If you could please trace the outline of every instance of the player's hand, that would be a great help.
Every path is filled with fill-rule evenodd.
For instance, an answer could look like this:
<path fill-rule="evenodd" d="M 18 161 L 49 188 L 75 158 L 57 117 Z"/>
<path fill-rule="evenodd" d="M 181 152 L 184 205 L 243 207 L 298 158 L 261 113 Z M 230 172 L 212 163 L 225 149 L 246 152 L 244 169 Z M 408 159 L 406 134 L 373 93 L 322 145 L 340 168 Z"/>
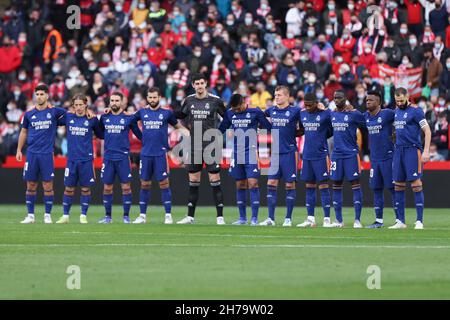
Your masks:
<path fill-rule="evenodd" d="M 425 163 L 429 161 L 430 159 L 430 157 L 429 152 L 424 152 L 422 155 L 422 162 Z"/>
<path fill-rule="evenodd" d="M 93 118 L 96 116 L 92 110 L 87 110 L 86 114 L 88 119 L 92 119 Z"/>
<path fill-rule="evenodd" d="M 318 104 L 318 109 L 321 110 L 326 110 L 326 108 L 324 104 L 320 102 Z"/>
<path fill-rule="evenodd" d="M 179 129 L 181 134 L 186 137 L 189 137 L 190 135 L 190 131 L 188 129 L 184 128 L 181 128 Z"/>
<path fill-rule="evenodd" d="M 112 110 L 108 107 L 104 109 L 104 114 L 109 114 L 111 111 Z"/>
<path fill-rule="evenodd" d="M 23 158 L 22 153 L 20 150 L 17 150 L 16 155 L 16 159 L 18 162 L 22 162 L 22 156 Z"/>

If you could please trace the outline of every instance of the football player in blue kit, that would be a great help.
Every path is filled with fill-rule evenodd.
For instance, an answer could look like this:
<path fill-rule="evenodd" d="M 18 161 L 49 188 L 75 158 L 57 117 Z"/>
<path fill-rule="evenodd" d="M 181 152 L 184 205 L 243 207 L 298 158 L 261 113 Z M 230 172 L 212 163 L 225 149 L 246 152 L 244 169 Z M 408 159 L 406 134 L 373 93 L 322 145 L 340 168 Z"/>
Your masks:
<path fill-rule="evenodd" d="M 132 178 L 129 154 L 130 145 L 129 136 L 130 128 L 138 139 L 142 140 L 142 133 L 137 124 L 133 115 L 125 114 L 123 110 L 123 94 L 119 92 L 113 92 L 110 97 L 110 105 L 109 103 L 110 112 L 101 116 L 100 121 L 100 127 L 104 133 L 104 157 L 101 172 L 101 177 L 104 185 L 103 194 L 103 201 L 105 209 L 105 217 L 98 222 L 107 224 L 112 222 L 111 213 L 112 215 L 113 185 L 116 175 L 118 176 L 121 183 L 123 210 L 124 211 L 123 218 L 123 223 L 130 223 L 129 214 L 132 202 L 132 195 L 130 183 Z"/>
<path fill-rule="evenodd" d="M 44 84 L 39 84 L 34 91 L 36 103 L 35 107 L 31 110 L 26 112 L 23 117 L 21 123 L 21 128 L 16 155 L 16 160 L 20 162 L 23 160 L 22 150 L 25 144 L 27 144 L 26 161 L 24 166 L 23 177 L 27 184 L 26 195 L 26 203 L 28 214 L 21 223 L 27 224 L 35 222 L 34 210 L 37 190 L 39 180 L 41 180 L 44 191 L 44 202 L 45 206 L 44 223 L 48 224 L 52 223 L 51 212 L 53 205 L 54 195 L 53 186 L 54 172 L 53 153 L 57 127 L 57 121 L 66 113 L 65 109 L 53 107 L 48 103 L 48 87 Z"/>
<path fill-rule="evenodd" d="M 160 103 L 160 92 L 158 88 L 154 87 L 147 90 L 147 106 L 137 111 L 134 115 L 135 121 L 141 121 L 142 125 L 142 141 L 143 145 L 141 153 L 139 170 L 140 174 L 141 184 L 139 201 L 140 207 L 140 214 L 132 223 L 137 224 L 146 223 L 147 206 L 151 197 L 151 183 L 153 175 L 159 183 L 161 191 L 161 198 L 165 211 L 165 224 L 173 224 L 171 212 L 171 201 L 172 197 L 169 182 L 169 169 L 167 152 L 169 151 L 168 138 L 168 124 L 172 125 L 175 129 L 179 129 L 185 135 L 189 135 L 189 131 L 179 123 L 174 114 L 171 110 L 161 108 Z"/>
<path fill-rule="evenodd" d="M 316 223 L 314 214 L 316 202 L 316 189 L 318 184 L 320 190 L 322 206 L 324 213 L 323 227 L 331 227 L 330 215 L 331 199 L 328 183 L 330 163 L 327 140 L 332 135 L 331 116 L 330 110 L 323 110 L 319 108 L 319 104 L 314 93 L 307 93 L 304 97 L 305 110 L 300 111 L 300 119 L 304 134 L 304 143 L 301 173 L 300 178 L 306 182 L 306 200 L 307 218 L 303 223 L 296 225 L 299 227 L 315 227 Z"/>
<path fill-rule="evenodd" d="M 93 164 L 93 132 L 99 138 L 103 139 L 103 133 L 100 128 L 99 121 L 96 117 L 88 118 L 87 114 L 88 100 L 84 94 L 77 94 L 72 99 L 72 103 L 75 113 L 68 113 L 58 120 L 58 125 L 63 125 L 66 127 L 68 148 L 67 155 L 67 164 L 64 175 L 64 182 L 65 188 L 63 198 L 63 215 L 56 223 L 62 224 L 69 223 L 69 217 L 76 186 L 79 184 L 81 188 L 81 195 L 80 199 L 81 207 L 80 223 L 85 224 L 88 222 L 86 217 L 91 197 L 91 187 L 95 181 L 95 174 Z"/>
<path fill-rule="evenodd" d="M 405 199 L 406 181 L 410 182 L 412 190 L 414 194 L 416 210 L 416 216 L 415 229 L 423 229 L 424 197 L 421 176 L 422 178 L 423 163 L 430 161 L 429 151 L 431 139 L 431 131 L 422 109 L 410 103 L 408 93 L 405 88 L 400 87 L 395 90 L 395 99 L 397 107 L 395 114 L 394 124 L 395 130 L 395 149 L 393 159 L 393 172 L 395 187 L 395 200 L 397 209 L 398 219 L 396 223 L 388 228 L 395 229 L 401 229 L 406 228 L 405 217 Z M 422 130 L 424 133 L 424 147 L 422 147 L 421 134 Z"/>
<path fill-rule="evenodd" d="M 229 170 L 230 174 L 236 181 L 236 193 L 237 205 L 239 209 L 239 219 L 232 224 L 237 225 L 244 225 L 248 223 L 246 212 L 247 196 L 247 190 L 249 190 L 252 213 L 251 222 L 251 226 L 256 226 L 258 222 L 258 212 L 260 204 L 260 195 L 258 181 L 260 174 L 260 170 L 258 160 L 258 152 L 257 133 L 258 127 L 265 129 L 270 130 L 271 124 L 266 118 L 263 112 L 258 108 L 249 108 L 243 96 L 239 94 L 235 94 L 231 97 L 230 104 L 230 109 L 218 128 L 223 134 L 230 126 L 233 130 L 234 139 L 233 154 Z"/>
<path fill-rule="evenodd" d="M 267 189 L 268 218 L 259 224 L 262 226 L 275 226 L 275 211 L 277 200 L 277 189 L 280 178 L 283 178 L 285 182 L 286 198 L 286 205 L 287 209 L 285 219 L 283 226 L 288 227 L 292 226 L 292 214 L 296 198 L 296 184 L 298 168 L 298 148 L 296 138 L 299 132 L 300 108 L 289 105 L 289 88 L 285 86 L 277 86 L 275 90 L 275 106 L 269 108 L 265 111 L 265 115 L 271 119 L 272 129 L 271 161 L 268 178 Z"/>
<path fill-rule="evenodd" d="M 342 191 L 344 178 L 352 184 L 355 215 L 354 228 L 362 228 L 360 219 L 362 208 L 362 193 L 359 179 L 361 171 L 359 152 L 359 148 L 357 142 L 357 128 L 364 126 L 364 115 L 347 104 L 347 99 L 343 90 L 337 90 L 334 94 L 334 101 L 337 109 L 331 113 L 334 141 L 334 145 L 331 157 L 331 180 L 333 180 L 333 201 L 336 217 L 336 222 L 332 223 L 331 227 L 343 227 L 342 207 L 343 197 Z"/>
<path fill-rule="evenodd" d="M 374 193 L 374 209 L 376 218 L 375 222 L 366 228 L 379 228 L 383 227 L 384 191 L 385 187 L 391 194 L 395 213 L 394 188 L 392 172 L 392 162 L 394 147 L 392 138 L 393 134 L 393 126 L 395 111 L 390 109 L 381 109 L 382 97 L 380 93 L 375 91 L 371 91 L 367 93 L 366 102 L 367 110 L 364 114 L 365 120 L 365 125 L 368 130 L 371 167 L 370 172 L 370 187 Z"/>

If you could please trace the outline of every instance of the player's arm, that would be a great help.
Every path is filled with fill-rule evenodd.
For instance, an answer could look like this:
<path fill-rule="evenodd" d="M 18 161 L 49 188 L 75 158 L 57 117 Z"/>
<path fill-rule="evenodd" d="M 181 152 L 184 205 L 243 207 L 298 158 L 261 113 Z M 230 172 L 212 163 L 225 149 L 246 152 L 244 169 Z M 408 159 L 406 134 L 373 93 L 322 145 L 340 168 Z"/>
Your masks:
<path fill-rule="evenodd" d="M 222 118 L 226 117 L 227 109 L 225 103 L 226 102 L 223 102 L 220 98 L 219 101 L 220 99 L 219 106 L 217 112 Z"/>
<path fill-rule="evenodd" d="M 230 121 L 228 116 L 225 113 L 225 115 L 222 119 L 222 120 L 219 125 L 218 130 L 223 134 L 231 125 L 231 121 Z"/>
<path fill-rule="evenodd" d="M 67 113 L 65 113 L 58 119 L 57 120 L 57 126 L 65 126 L 66 124 Z"/>
<path fill-rule="evenodd" d="M 431 140 L 431 131 L 427 121 L 425 120 L 427 119 L 422 119 L 424 120 L 421 120 L 419 124 L 420 124 L 421 128 L 425 135 L 424 151 L 422 155 L 422 162 L 428 162 L 430 158 L 429 152 Z"/>
<path fill-rule="evenodd" d="M 178 110 L 174 110 L 174 114 L 176 118 L 180 119 L 184 119 L 189 115 L 186 102 L 186 98 L 182 101 L 181 106 L 182 107 Z"/>
<path fill-rule="evenodd" d="M 136 122 L 135 122 L 131 124 L 130 127 L 133 133 L 138 139 L 142 141 L 142 132 Z"/>
<path fill-rule="evenodd" d="M 68 111 L 66 109 L 58 107 L 54 107 L 55 111 L 55 115 L 57 120 L 61 119 L 64 115 L 65 116 Z"/>
<path fill-rule="evenodd" d="M 27 138 L 28 131 L 29 130 L 23 127 L 22 127 L 19 135 L 18 144 L 16 155 L 16 160 L 20 162 L 22 161 L 22 150 Z"/>
<path fill-rule="evenodd" d="M 268 120 L 263 112 L 259 109 L 258 110 L 258 121 L 260 125 L 260 127 L 267 130 L 271 130 L 272 129 L 272 125 L 271 124 Z"/>
<path fill-rule="evenodd" d="M 104 139 L 104 126 L 102 126 L 100 121 L 95 117 L 93 121 L 92 129 L 93 129 L 95 136 L 100 139 Z"/>
<path fill-rule="evenodd" d="M 190 131 L 179 122 L 176 117 L 174 112 L 170 112 L 169 118 L 168 119 L 168 123 L 174 127 L 176 129 L 180 131 L 182 135 L 187 137 L 190 136 Z"/>

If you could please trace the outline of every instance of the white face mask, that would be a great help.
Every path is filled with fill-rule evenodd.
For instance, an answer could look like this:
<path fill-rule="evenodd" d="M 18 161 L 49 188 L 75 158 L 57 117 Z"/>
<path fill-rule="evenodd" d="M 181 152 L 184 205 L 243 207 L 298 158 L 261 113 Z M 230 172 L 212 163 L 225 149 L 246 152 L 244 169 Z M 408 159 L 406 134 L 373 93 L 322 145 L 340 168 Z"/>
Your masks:
<path fill-rule="evenodd" d="M 202 26 L 200 26 L 197 28 L 198 32 L 202 33 L 206 31 L 206 28 Z"/>
<path fill-rule="evenodd" d="M 333 34 L 333 30 L 331 29 L 326 29 L 326 34 L 328 35 L 332 35 Z"/>
<path fill-rule="evenodd" d="M 172 85 L 173 83 L 173 79 L 169 78 L 166 80 L 167 85 Z"/>
<path fill-rule="evenodd" d="M 250 25 L 252 23 L 252 19 L 250 18 L 245 18 L 245 23 L 246 25 Z"/>
<path fill-rule="evenodd" d="M 287 80 L 288 83 L 290 84 L 294 83 L 295 79 L 294 77 L 288 77 Z"/>
<path fill-rule="evenodd" d="M 315 31 L 309 30 L 307 32 L 307 36 L 310 37 L 314 37 L 315 33 Z"/>
<path fill-rule="evenodd" d="M 210 38 L 207 36 L 203 36 L 202 38 L 202 42 L 206 43 L 209 42 Z"/>
<path fill-rule="evenodd" d="M 371 52 L 371 48 L 365 48 L 364 51 L 367 55 L 368 54 Z"/>
<path fill-rule="evenodd" d="M 146 8 L 146 4 L 145 3 L 140 3 L 138 6 L 140 10 L 141 8 L 141 10 Z"/>
<path fill-rule="evenodd" d="M 18 77 L 19 80 L 22 81 L 26 80 L 26 75 L 24 74 L 20 74 Z"/>
<path fill-rule="evenodd" d="M 409 41 L 410 45 L 415 46 L 417 44 L 417 40 L 414 38 L 413 38 L 409 39 Z"/>
<path fill-rule="evenodd" d="M 193 55 L 194 53 L 194 56 L 199 57 L 201 56 L 201 51 L 194 51 Z"/>
<path fill-rule="evenodd" d="M 159 103 L 160 106 L 162 107 L 166 106 L 167 102 L 165 99 L 161 99 Z"/>
<path fill-rule="evenodd" d="M 161 64 L 160 66 L 160 70 L 164 72 L 168 69 L 168 66 L 165 64 Z"/>
<path fill-rule="evenodd" d="M 144 80 L 142 79 L 137 79 L 136 82 L 136 84 L 141 85 L 145 84 L 144 83 Z"/>
<path fill-rule="evenodd" d="M 64 127 L 60 127 L 62 128 L 59 128 L 58 127 L 57 132 L 59 136 L 63 136 L 65 132 L 65 131 Z"/>

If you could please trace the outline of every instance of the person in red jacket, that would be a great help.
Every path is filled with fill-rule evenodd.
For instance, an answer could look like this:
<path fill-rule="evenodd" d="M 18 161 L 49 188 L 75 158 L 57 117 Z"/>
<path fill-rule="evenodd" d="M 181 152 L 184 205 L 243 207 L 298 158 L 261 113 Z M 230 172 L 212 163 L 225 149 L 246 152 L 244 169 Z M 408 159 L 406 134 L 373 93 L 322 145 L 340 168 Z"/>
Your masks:
<path fill-rule="evenodd" d="M 21 65 L 22 59 L 22 52 L 18 46 L 7 36 L 5 35 L 3 39 L 3 44 L 0 48 L 0 74 L 6 75 L 8 78 L 13 76 L 12 72 L 16 70 Z"/>
<path fill-rule="evenodd" d="M 349 29 L 344 29 L 341 37 L 337 39 L 334 45 L 334 47 L 335 51 L 341 53 L 343 59 L 345 63 L 350 63 L 353 54 L 353 50 L 356 43 L 356 39 L 352 37 L 352 36 Z"/>
<path fill-rule="evenodd" d="M 422 6 L 418 0 L 404 0 L 407 10 L 407 17 L 408 29 L 413 33 L 419 38 L 423 33 L 424 24 L 422 14 Z"/>
<path fill-rule="evenodd" d="M 376 58 L 372 51 L 372 46 L 370 43 L 366 43 L 364 46 L 364 50 L 362 55 L 360 55 L 359 61 L 359 65 L 361 65 L 365 66 L 366 69 L 370 70 L 371 66 L 377 63 L 376 60 Z"/>

